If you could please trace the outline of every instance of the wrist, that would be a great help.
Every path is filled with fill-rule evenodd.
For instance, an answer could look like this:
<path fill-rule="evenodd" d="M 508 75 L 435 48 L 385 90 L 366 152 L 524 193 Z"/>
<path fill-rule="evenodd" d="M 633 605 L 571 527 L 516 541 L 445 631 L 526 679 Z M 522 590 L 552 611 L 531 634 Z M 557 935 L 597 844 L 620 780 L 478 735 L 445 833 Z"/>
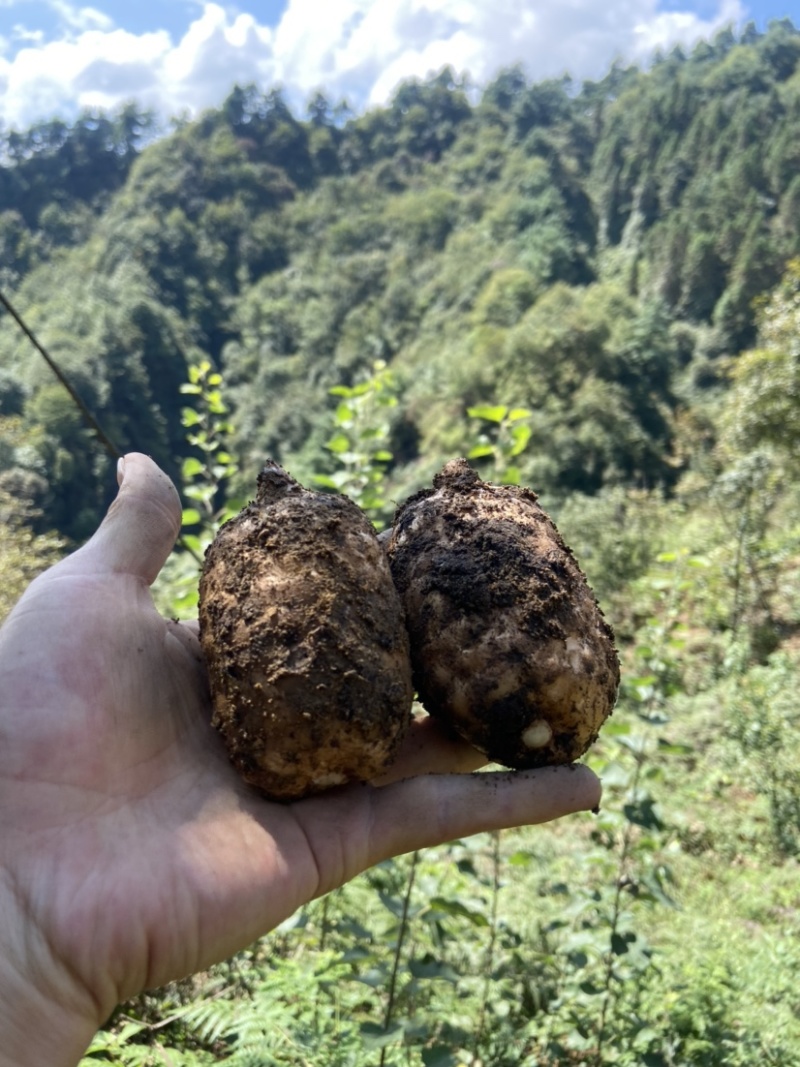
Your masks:
<path fill-rule="evenodd" d="M 100 1024 L 89 993 L 81 990 L 64 965 L 49 952 L 40 931 L 26 916 L 24 910 L 9 905 L 8 899 L 0 892 L 0 1041 L 0 1067 L 76 1067 Z"/>

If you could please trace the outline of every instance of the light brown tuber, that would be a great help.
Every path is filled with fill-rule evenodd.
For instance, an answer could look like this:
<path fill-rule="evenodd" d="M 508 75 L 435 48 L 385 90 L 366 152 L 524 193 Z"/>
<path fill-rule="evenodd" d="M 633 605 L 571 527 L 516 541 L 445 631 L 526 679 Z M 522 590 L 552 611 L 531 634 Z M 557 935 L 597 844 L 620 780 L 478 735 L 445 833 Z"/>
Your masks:
<path fill-rule="evenodd" d="M 305 490 L 276 463 L 268 462 L 259 475 L 257 498 L 221 528 L 206 555 L 200 586 L 200 636 L 208 667 L 213 703 L 213 723 L 223 738 L 233 764 L 245 780 L 272 799 L 292 800 L 349 782 L 369 780 L 390 764 L 410 722 L 412 690 L 408 641 L 402 609 L 385 556 L 369 521 L 349 498 Z"/>

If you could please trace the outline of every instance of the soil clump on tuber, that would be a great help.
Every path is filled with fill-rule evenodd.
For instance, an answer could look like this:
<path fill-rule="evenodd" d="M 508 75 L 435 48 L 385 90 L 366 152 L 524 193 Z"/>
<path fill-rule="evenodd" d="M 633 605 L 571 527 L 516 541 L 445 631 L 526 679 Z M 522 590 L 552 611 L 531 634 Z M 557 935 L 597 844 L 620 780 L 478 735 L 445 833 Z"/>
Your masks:
<path fill-rule="evenodd" d="M 424 707 L 494 761 L 517 769 L 572 762 L 588 750 L 615 704 L 620 674 L 613 633 L 574 557 L 531 489 L 485 483 L 464 459 L 450 461 L 435 478 L 433 487 L 411 497 L 399 510 L 385 544 L 395 583 L 401 595 L 410 637 L 414 681 Z"/>

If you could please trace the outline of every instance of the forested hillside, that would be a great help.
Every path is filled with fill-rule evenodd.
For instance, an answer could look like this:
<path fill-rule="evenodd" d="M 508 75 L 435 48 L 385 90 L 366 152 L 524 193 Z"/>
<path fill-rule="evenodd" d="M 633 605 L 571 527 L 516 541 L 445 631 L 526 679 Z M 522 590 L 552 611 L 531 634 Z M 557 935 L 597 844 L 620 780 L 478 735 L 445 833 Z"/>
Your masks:
<path fill-rule="evenodd" d="M 599 83 L 537 82 L 510 68 L 477 94 L 449 70 L 399 87 L 389 106 L 358 115 L 319 94 L 297 115 L 278 89 L 237 88 L 219 108 L 161 134 L 138 108 L 0 133 L 0 287 L 55 358 L 117 449 L 148 451 L 173 475 L 187 505 L 183 539 L 154 588 L 162 612 L 189 617 L 196 609 L 199 557 L 226 511 L 251 495 L 264 457 L 280 459 L 300 481 L 346 492 L 380 525 L 449 458 L 467 453 L 487 478 L 533 486 L 576 554 L 617 634 L 623 669 L 618 706 L 585 759 L 604 779 L 600 816 L 475 838 L 385 863 L 317 902 L 224 965 L 124 1004 L 98 1035 L 83 1064 L 384 1067 L 642 1067 L 800 1067 L 800 773 L 797 756 L 800 601 L 800 33 L 786 20 L 655 57 L 645 71 L 615 65 Z M 67 393 L 7 314 L 0 319 L 0 620 L 32 575 L 92 531 L 115 486 L 112 464 Z"/>
<path fill-rule="evenodd" d="M 522 477 L 553 499 L 616 485 L 671 489 L 715 436 L 707 421 L 734 357 L 756 341 L 755 300 L 776 287 L 791 257 L 800 253 L 800 34 L 785 21 L 760 34 L 752 28 L 655 59 L 648 71 L 615 67 L 598 83 L 529 82 L 518 69 L 505 70 L 475 101 L 450 70 L 398 89 L 390 106 L 355 117 L 317 95 L 301 120 L 276 90 L 236 89 L 221 107 L 154 140 L 151 119 L 131 106 L 116 116 L 86 115 L 71 126 L 57 121 L 2 134 L 0 178 L 0 281 L 119 448 L 149 451 L 176 476 L 186 450 L 179 388 L 190 364 L 207 357 L 224 376 L 245 488 L 263 455 L 274 455 L 304 475 L 334 463 L 323 447 L 330 431 L 330 386 L 358 382 L 379 359 L 391 365 L 401 398 L 391 425 L 392 479 L 404 489 L 418 482 L 439 457 L 465 448 L 465 408 L 480 402 L 506 402 L 533 410 Z M 0 485 L 29 502 L 43 524 L 75 539 L 90 530 L 107 495 L 107 466 L 71 402 L 8 318 L 0 336 Z"/>

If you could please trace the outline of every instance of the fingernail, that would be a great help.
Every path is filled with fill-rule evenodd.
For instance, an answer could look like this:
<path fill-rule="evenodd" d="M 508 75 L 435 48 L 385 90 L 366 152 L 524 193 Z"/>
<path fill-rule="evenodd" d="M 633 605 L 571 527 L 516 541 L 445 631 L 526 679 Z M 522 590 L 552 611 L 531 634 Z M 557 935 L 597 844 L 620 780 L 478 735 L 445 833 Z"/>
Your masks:
<path fill-rule="evenodd" d="M 118 485 L 121 485 L 124 479 L 125 461 L 123 457 L 119 457 L 117 464 L 117 477 Z"/>

